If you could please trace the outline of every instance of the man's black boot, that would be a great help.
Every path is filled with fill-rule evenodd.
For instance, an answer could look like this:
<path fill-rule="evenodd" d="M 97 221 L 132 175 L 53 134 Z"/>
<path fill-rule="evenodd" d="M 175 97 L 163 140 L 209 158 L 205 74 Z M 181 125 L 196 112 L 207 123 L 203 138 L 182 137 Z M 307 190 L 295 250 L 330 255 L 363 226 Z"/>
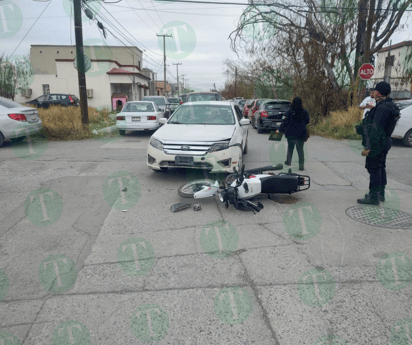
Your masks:
<path fill-rule="evenodd" d="M 378 197 L 376 193 L 371 194 L 370 192 L 368 195 L 367 193 L 363 199 L 358 199 L 357 202 L 361 204 L 378 205 L 379 205 L 379 201 Z"/>
<path fill-rule="evenodd" d="M 289 166 L 292 164 L 286 160 L 285 163 L 285 165 Z"/>

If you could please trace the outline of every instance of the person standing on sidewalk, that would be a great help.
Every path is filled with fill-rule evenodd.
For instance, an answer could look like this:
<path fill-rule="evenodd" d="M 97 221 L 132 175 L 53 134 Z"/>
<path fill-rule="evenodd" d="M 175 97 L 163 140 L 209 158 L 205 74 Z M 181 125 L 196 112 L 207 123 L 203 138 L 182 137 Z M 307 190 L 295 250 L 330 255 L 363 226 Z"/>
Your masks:
<path fill-rule="evenodd" d="M 296 146 L 299 158 L 299 170 L 304 170 L 304 153 L 303 149 L 304 143 L 307 137 L 307 130 L 306 126 L 310 120 L 309 114 L 307 110 L 303 108 L 303 103 L 301 97 L 295 97 L 292 102 L 291 108 L 285 113 L 285 117 L 276 133 L 283 132 L 288 142 L 287 156 L 285 164 L 289 166 L 291 165 L 292 157 L 295 145 Z"/>
<path fill-rule="evenodd" d="M 374 98 L 374 93 L 375 89 L 373 88 L 372 87 L 369 91 L 369 96 L 365 98 L 359 106 L 360 109 L 364 110 L 363 113 L 363 119 L 364 119 L 367 113 L 375 106 L 376 106 L 376 101 Z"/>
<path fill-rule="evenodd" d="M 374 93 L 374 97 L 376 101 L 376 106 L 372 108 L 366 115 L 361 125 L 355 127 L 358 134 L 362 135 L 362 144 L 364 148 L 361 155 L 366 157 L 366 161 L 365 166 L 370 176 L 369 193 L 362 199 L 357 199 L 357 203 L 364 204 L 379 205 L 379 201 L 385 201 L 385 187 L 387 183 L 386 166 L 386 158 L 392 144 L 391 136 L 398 120 L 400 117 L 400 110 L 395 104 L 389 96 L 391 89 L 390 84 L 386 82 L 381 82 L 376 85 Z"/>

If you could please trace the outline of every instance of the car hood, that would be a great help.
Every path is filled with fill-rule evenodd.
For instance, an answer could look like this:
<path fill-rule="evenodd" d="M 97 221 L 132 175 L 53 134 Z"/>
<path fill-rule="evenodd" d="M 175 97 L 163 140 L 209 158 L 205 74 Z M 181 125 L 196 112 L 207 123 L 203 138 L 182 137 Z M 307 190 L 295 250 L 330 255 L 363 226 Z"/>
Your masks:
<path fill-rule="evenodd" d="M 165 124 L 157 130 L 153 137 L 158 140 L 175 141 L 212 142 L 230 139 L 234 132 L 235 127 L 232 125 L 193 125 L 171 124 Z"/>

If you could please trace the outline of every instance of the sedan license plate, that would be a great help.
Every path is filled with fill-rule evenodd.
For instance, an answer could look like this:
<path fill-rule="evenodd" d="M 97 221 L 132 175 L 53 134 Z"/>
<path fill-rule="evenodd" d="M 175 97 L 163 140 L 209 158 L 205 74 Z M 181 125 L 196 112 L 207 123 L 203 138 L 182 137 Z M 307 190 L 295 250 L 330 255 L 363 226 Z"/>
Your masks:
<path fill-rule="evenodd" d="M 178 165 L 193 166 L 194 164 L 194 158 L 190 156 L 176 156 L 175 159 L 175 164 Z"/>
<path fill-rule="evenodd" d="M 141 121 L 141 118 L 139 117 L 132 117 L 132 121 L 134 122 Z"/>

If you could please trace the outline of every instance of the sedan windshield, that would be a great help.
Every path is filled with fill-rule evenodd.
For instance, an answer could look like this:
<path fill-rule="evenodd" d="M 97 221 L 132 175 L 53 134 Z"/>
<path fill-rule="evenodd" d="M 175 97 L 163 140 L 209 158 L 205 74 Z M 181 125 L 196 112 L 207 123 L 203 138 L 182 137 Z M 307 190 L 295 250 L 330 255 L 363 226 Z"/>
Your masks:
<path fill-rule="evenodd" d="M 218 94 L 210 93 L 199 93 L 197 94 L 189 94 L 188 97 L 187 101 L 189 102 L 200 101 L 219 101 L 221 100 L 219 95 Z"/>
<path fill-rule="evenodd" d="M 152 112 L 154 111 L 154 107 L 152 103 L 146 102 L 141 102 L 137 103 L 126 103 L 123 109 L 122 108 L 122 112 Z"/>
<path fill-rule="evenodd" d="M 234 125 L 235 121 L 231 106 L 207 105 L 182 105 L 177 109 L 168 122 L 170 124 L 182 124 L 205 125 Z"/>
<path fill-rule="evenodd" d="M 290 103 L 284 103 L 272 102 L 268 102 L 270 103 L 265 103 L 265 109 L 270 110 L 282 110 L 287 111 L 290 107 Z"/>
<path fill-rule="evenodd" d="M 0 98 L 0 106 L 10 109 L 13 108 L 23 107 L 22 105 L 8 99 L 1 97 Z"/>
<path fill-rule="evenodd" d="M 142 100 L 146 101 L 150 101 L 156 103 L 158 105 L 165 105 L 165 101 L 164 98 L 160 97 L 159 98 L 155 97 L 146 97 Z"/>
<path fill-rule="evenodd" d="M 396 104 L 399 108 L 401 110 L 412 105 L 412 100 L 407 100 L 405 101 L 395 102 Z"/>
<path fill-rule="evenodd" d="M 171 103 L 180 103 L 180 98 L 170 98 L 167 100 Z"/>

